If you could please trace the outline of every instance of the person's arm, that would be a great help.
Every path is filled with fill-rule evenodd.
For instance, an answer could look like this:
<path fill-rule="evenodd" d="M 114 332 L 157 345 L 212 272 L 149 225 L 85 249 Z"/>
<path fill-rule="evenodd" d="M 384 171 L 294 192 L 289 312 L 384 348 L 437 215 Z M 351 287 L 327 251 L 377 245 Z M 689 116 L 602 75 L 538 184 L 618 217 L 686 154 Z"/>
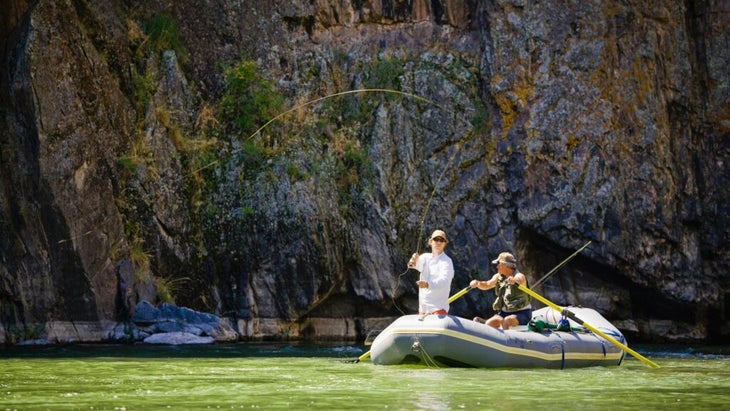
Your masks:
<path fill-rule="evenodd" d="M 407 264 L 408 269 L 415 269 L 419 271 L 421 271 L 421 269 L 418 265 L 419 255 L 418 253 L 414 253 L 410 259 Z"/>
<path fill-rule="evenodd" d="M 480 289 L 481 290 L 488 290 L 494 288 L 498 282 L 499 278 L 500 278 L 500 274 L 495 274 L 491 279 L 484 281 L 477 280 L 473 280 L 469 283 L 472 288 L 476 287 Z"/>
<path fill-rule="evenodd" d="M 454 273 L 453 263 L 449 262 L 441 261 L 438 265 L 436 272 L 432 275 L 428 284 L 429 288 L 433 288 L 448 287 L 450 288 Z"/>
<path fill-rule="evenodd" d="M 514 282 L 518 283 L 523 286 L 527 287 L 527 281 L 525 275 L 520 272 L 517 272 L 513 277 L 514 279 L 513 284 Z"/>
<path fill-rule="evenodd" d="M 429 259 L 430 255 L 425 255 L 427 256 L 422 257 L 415 252 L 409 262 L 409 268 L 416 269 L 421 274 L 425 265 Z M 416 282 L 418 288 L 429 288 L 429 285 L 427 281 L 422 279 L 422 274 Z M 413 261 L 413 265 L 411 268 L 411 261 Z"/>

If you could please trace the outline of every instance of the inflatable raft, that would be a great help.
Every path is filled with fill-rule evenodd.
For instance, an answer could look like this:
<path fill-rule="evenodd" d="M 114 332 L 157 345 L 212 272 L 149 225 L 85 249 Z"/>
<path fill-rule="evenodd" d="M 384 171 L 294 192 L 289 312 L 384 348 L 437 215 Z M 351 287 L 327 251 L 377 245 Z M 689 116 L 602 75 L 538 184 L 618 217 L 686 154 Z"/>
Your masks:
<path fill-rule="evenodd" d="M 471 320 L 449 315 L 431 315 L 423 317 L 408 315 L 400 317 L 379 334 L 372 343 L 370 353 L 373 363 L 381 365 L 418 364 L 461 367 L 554 368 L 558 369 L 597 366 L 619 366 L 626 355 L 623 350 L 600 336 L 583 328 L 572 320 L 562 316 L 560 312 L 548 307 L 533 311 L 532 325 L 508 330 L 497 329 Z M 625 345 L 625 338 L 618 329 L 592 308 L 570 307 L 570 312 L 608 336 Z"/>

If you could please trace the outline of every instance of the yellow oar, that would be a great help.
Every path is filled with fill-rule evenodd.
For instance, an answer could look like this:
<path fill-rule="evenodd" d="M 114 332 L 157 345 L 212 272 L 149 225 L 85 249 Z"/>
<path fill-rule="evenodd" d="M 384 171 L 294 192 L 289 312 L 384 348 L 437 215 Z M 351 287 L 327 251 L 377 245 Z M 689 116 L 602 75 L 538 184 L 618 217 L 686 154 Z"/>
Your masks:
<path fill-rule="evenodd" d="M 369 350 L 363 354 L 359 357 L 358 358 L 355 362 L 356 363 L 363 361 L 369 357 L 370 355 L 370 350 Z"/>
<path fill-rule="evenodd" d="M 464 295 L 473 288 L 470 287 L 466 287 L 452 296 L 448 298 L 448 302 L 451 303 Z M 370 355 L 370 350 L 368 350 L 368 351 L 361 355 L 355 362 L 355 363 L 363 361 L 369 357 Z"/>
<path fill-rule="evenodd" d="M 466 287 L 449 298 L 448 301 L 450 303 L 454 302 L 456 300 L 464 295 L 472 289 L 472 287 Z"/>
<path fill-rule="evenodd" d="M 627 346 L 597 329 L 591 325 L 576 317 L 574 313 L 555 304 L 528 288 L 518 283 L 519 289 L 548 306 L 558 311 L 565 316 L 575 321 L 579 324 L 623 350 L 648 365 L 654 368 L 659 368 L 659 365 L 644 357 Z"/>

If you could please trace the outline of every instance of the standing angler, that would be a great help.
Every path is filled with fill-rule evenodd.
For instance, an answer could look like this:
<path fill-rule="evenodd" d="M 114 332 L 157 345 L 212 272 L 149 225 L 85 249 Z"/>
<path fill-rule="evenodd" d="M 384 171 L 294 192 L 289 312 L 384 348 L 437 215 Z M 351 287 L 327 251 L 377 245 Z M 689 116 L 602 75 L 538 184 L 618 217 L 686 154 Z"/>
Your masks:
<path fill-rule="evenodd" d="M 454 273 L 453 261 L 444 252 L 448 240 L 445 232 L 441 230 L 434 230 L 427 243 L 431 248 L 431 253 L 418 254 L 414 253 L 408 263 L 408 267 L 416 269 L 420 272 L 419 280 L 415 283 L 419 286 L 419 315 L 423 316 L 432 314 L 441 315 L 447 315 L 449 308 L 449 294 Z"/>

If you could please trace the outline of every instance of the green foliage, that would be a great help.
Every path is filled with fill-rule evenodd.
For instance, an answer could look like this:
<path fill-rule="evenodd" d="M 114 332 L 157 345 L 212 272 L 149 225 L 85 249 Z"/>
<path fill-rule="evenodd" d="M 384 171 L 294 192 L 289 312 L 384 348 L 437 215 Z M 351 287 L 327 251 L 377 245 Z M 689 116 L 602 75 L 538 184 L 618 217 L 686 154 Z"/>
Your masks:
<path fill-rule="evenodd" d="M 144 270 L 148 270 L 151 266 L 151 254 L 144 247 L 144 240 L 140 237 L 135 237 L 131 240 L 129 248 L 130 259 L 134 265 L 140 269 Z"/>
<path fill-rule="evenodd" d="M 287 165 L 287 174 L 291 182 L 301 181 L 308 178 L 308 174 L 302 171 L 296 164 L 291 163 Z"/>
<path fill-rule="evenodd" d="M 138 164 L 137 159 L 128 153 L 127 155 L 124 155 L 117 160 L 117 164 L 123 169 L 133 174 L 137 172 Z"/>
<path fill-rule="evenodd" d="M 322 105 L 322 114 L 328 118 L 335 119 L 344 124 L 350 124 L 363 125 L 372 120 L 372 114 L 375 108 L 384 101 L 395 101 L 403 98 L 396 93 L 368 93 L 366 94 L 348 95 L 340 98 L 325 101 Z M 378 89 L 401 90 L 401 78 L 405 73 L 403 60 L 395 58 L 385 58 L 373 64 L 362 66 L 364 88 L 370 89 Z"/>
<path fill-rule="evenodd" d="M 168 278 L 155 278 L 155 285 L 156 293 L 158 300 L 162 303 L 174 303 L 174 295 L 181 289 L 179 288 L 191 279 L 185 277 L 183 278 L 170 279 Z"/>
<path fill-rule="evenodd" d="M 368 77 L 365 80 L 365 84 L 367 88 L 375 88 L 400 89 L 400 76 L 404 74 L 403 63 L 400 59 L 392 58 L 384 59 L 378 61 L 375 67 Z"/>
<path fill-rule="evenodd" d="M 125 171 L 131 175 L 135 174 L 140 166 L 143 166 L 150 162 L 152 154 L 152 149 L 144 138 L 145 137 L 139 137 L 132 142 L 132 146 L 129 151 L 117 159 L 117 163 L 121 169 Z M 154 174 L 154 169 L 150 167 L 150 173 Z"/>
<path fill-rule="evenodd" d="M 251 134 L 268 121 L 277 115 L 282 109 L 284 98 L 276 92 L 273 84 L 258 73 L 256 69 L 256 64 L 252 61 L 243 60 L 225 71 L 226 85 L 226 90 L 221 100 L 224 122 L 233 124 L 236 130 L 247 136 Z"/>
<path fill-rule="evenodd" d="M 144 75 L 140 75 L 135 70 L 132 74 L 132 77 L 134 85 L 134 100 L 135 107 L 138 112 L 143 112 L 146 105 L 157 90 L 157 83 L 154 78 L 154 74 L 151 70 L 147 70 Z"/>
<path fill-rule="evenodd" d="M 45 325 L 42 323 L 34 323 L 23 327 L 19 327 L 11 324 L 8 328 L 7 338 L 9 342 L 17 343 L 23 341 L 38 339 L 42 338 L 45 333 Z"/>
<path fill-rule="evenodd" d="M 276 151 L 267 147 L 259 141 L 255 139 L 245 140 L 242 146 L 241 154 L 249 171 L 256 170 L 261 170 L 264 165 L 267 164 L 267 160 L 274 158 Z"/>
<path fill-rule="evenodd" d="M 272 151 L 261 145 L 256 143 L 256 141 L 249 140 L 243 143 L 242 149 L 244 154 L 249 160 L 262 161 L 269 157 L 273 155 Z"/>
<path fill-rule="evenodd" d="M 333 117 L 341 119 L 341 122 L 347 124 L 366 124 L 372 117 L 372 113 L 374 105 L 372 102 L 372 96 L 357 96 L 353 95 L 344 97 L 336 102 L 335 100 L 326 102 L 323 109 Z"/>
<path fill-rule="evenodd" d="M 339 190 L 339 201 L 343 210 L 347 210 L 351 205 L 355 203 L 361 192 L 373 175 L 373 166 L 368 157 L 365 151 L 360 145 L 359 140 L 345 142 L 342 150 L 335 152 L 337 163 L 335 174 L 336 176 L 336 183 Z"/>
<path fill-rule="evenodd" d="M 369 163 L 367 155 L 362 148 L 358 145 L 351 144 L 347 144 L 345 148 L 344 157 L 344 164 L 349 167 L 353 167 L 364 172 L 367 167 Z"/>
<path fill-rule="evenodd" d="M 179 28 L 176 22 L 170 18 L 163 15 L 155 15 L 145 23 L 145 31 L 148 36 L 149 44 L 152 50 L 158 53 L 168 50 L 173 50 L 178 54 L 178 58 L 186 54 L 180 39 Z"/>
<path fill-rule="evenodd" d="M 198 210 L 207 202 L 207 197 L 206 192 L 213 190 L 213 186 L 216 179 L 216 168 L 219 164 L 220 160 L 218 152 L 216 151 L 217 143 L 216 139 L 207 140 L 208 144 L 201 144 L 197 146 L 195 151 L 188 151 L 186 158 L 187 169 L 186 180 L 186 187 L 192 205 Z"/>
<path fill-rule="evenodd" d="M 162 15 L 156 15 L 142 23 L 142 31 L 135 25 L 130 25 L 137 30 L 130 30 L 130 41 L 140 40 L 135 56 L 136 70 L 132 70 L 132 78 L 134 86 L 133 94 L 133 101 L 138 112 L 142 114 L 147 103 L 151 100 L 151 96 L 156 92 L 157 82 L 154 66 L 147 62 L 153 53 L 157 58 L 163 51 L 170 50 L 175 51 L 178 61 L 184 66 L 188 60 L 187 52 L 182 44 L 177 23 L 169 17 Z"/>
<path fill-rule="evenodd" d="M 472 119 L 472 123 L 474 127 L 476 131 L 488 129 L 490 126 L 489 122 L 490 118 L 490 114 L 486 106 L 478 99 L 474 99 L 476 107 L 476 112 Z"/>
<path fill-rule="evenodd" d="M 333 66 L 336 67 L 342 67 L 346 65 L 350 59 L 349 58 L 348 54 L 345 50 L 338 48 L 337 48 L 333 50 Z"/>

